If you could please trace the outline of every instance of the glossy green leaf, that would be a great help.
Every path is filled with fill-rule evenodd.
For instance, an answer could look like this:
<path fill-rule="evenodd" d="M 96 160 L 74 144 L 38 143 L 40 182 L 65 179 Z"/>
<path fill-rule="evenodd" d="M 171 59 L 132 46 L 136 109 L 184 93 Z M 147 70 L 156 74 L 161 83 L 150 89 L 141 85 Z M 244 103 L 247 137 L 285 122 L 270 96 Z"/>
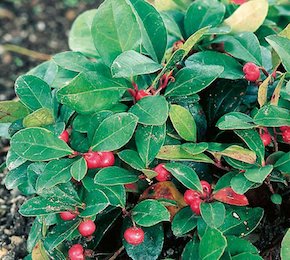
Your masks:
<path fill-rule="evenodd" d="M 113 79 L 108 75 L 108 71 L 106 69 L 105 71 L 91 72 L 85 72 L 81 73 L 72 80 L 67 84 L 59 89 L 57 93 L 57 97 L 60 103 L 66 105 L 80 113 L 86 114 L 110 108 L 117 103 L 125 91 L 127 87 L 125 81 L 118 79 Z"/>
<path fill-rule="evenodd" d="M 289 258 L 290 254 L 290 231 L 288 228 L 288 230 L 282 241 L 281 248 L 281 256 L 282 260 L 287 260 Z"/>
<path fill-rule="evenodd" d="M 27 241 L 27 250 L 28 252 L 32 252 L 33 248 L 36 246 L 37 242 L 41 239 L 42 233 L 42 225 L 39 221 L 37 217 L 33 222 L 33 223 L 31 227 Z"/>
<path fill-rule="evenodd" d="M 145 164 L 145 166 L 148 166 L 155 158 L 164 143 L 166 135 L 166 128 L 165 123 L 164 125 L 158 126 L 145 126 L 141 125 L 137 128 L 135 136 L 135 141 L 139 155 L 142 160 Z"/>
<path fill-rule="evenodd" d="M 245 171 L 244 176 L 249 180 L 256 183 L 263 183 L 263 182 L 272 171 L 273 169 L 273 165 L 267 165 L 265 166 L 260 168 L 256 168 L 248 169 Z"/>
<path fill-rule="evenodd" d="M 203 219 L 209 227 L 213 228 L 217 228 L 221 226 L 224 222 L 225 216 L 225 205 L 220 202 L 216 202 L 212 203 L 201 203 L 200 207 L 201 213 L 201 215 Z"/>
<path fill-rule="evenodd" d="M 198 0 L 193 3 L 188 9 L 186 14 L 184 23 L 185 29 L 187 36 L 189 36 L 199 29 L 209 25 L 214 26 L 215 26 L 221 23 L 223 19 L 225 12 L 225 6 L 221 3 L 216 0 L 208 0 L 204 1 L 202 0 Z"/>
<path fill-rule="evenodd" d="M 244 253 L 259 255 L 257 254 L 259 253 L 258 249 L 254 246 L 248 241 L 238 237 L 232 236 L 228 236 L 227 239 L 228 246 L 227 249 L 229 252 L 231 256 L 239 256 Z"/>
<path fill-rule="evenodd" d="M 170 83 L 166 89 L 165 96 L 177 96 L 192 95 L 197 93 L 204 89 L 208 86 L 216 79 L 217 79 L 224 69 L 220 66 L 205 65 L 197 64 L 190 64 L 192 66 L 181 69 L 175 76 L 175 81 Z"/>
<path fill-rule="evenodd" d="M 178 24 L 170 14 L 166 12 L 162 12 L 160 13 L 166 28 L 169 35 L 174 37 L 178 39 L 183 39 L 183 37 L 180 29 Z"/>
<path fill-rule="evenodd" d="M 105 185 L 111 186 L 123 184 L 132 183 L 136 182 L 138 180 L 138 176 L 136 174 L 132 173 L 129 171 L 122 168 L 115 166 L 111 166 L 113 167 L 109 167 L 101 169 L 96 175 L 94 179 L 94 183 L 101 185 Z"/>
<path fill-rule="evenodd" d="M 37 161 L 45 161 L 55 159 L 69 155 L 73 153 L 73 151 L 65 142 L 61 140 L 51 132 L 45 129 L 41 128 L 29 128 L 20 131 L 13 136 L 11 140 L 11 146 L 14 151 L 20 156 L 28 160 Z"/>
<path fill-rule="evenodd" d="M 84 158 L 82 156 L 80 159 L 73 163 L 70 169 L 71 176 L 76 180 L 78 181 L 82 180 L 85 176 L 87 172 L 87 164 Z"/>
<path fill-rule="evenodd" d="M 21 119 L 28 115 L 29 113 L 29 109 L 20 102 L 18 101 L 1 101 L 0 104 L 0 123 L 11 123 L 19 119 Z"/>
<path fill-rule="evenodd" d="M 6 188 L 10 190 L 13 189 L 17 188 L 20 185 L 24 183 L 27 179 L 27 168 L 29 165 L 29 163 L 26 163 L 19 166 L 19 167 L 9 171 L 6 176 L 5 179 L 5 184 Z"/>
<path fill-rule="evenodd" d="M 199 255 L 202 260 L 204 260 L 219 259 L 223 254 L 227 245 L 227 242 L 225 237 L 219 230 L 208 227 L 205 232 L 200 242 L 199 251 Z"/>
<path fill-rule="evenodd" d="M 127 149 L 128 150 L 124 150 L 118 153 L 119 158 L 124 162 L 132 167 L 133 169 L 140 170 L 144 169 L 146 167 L 144 162 L 142 160 L 139 155 L 136 151 Z"/>
<path fill-rule="evenodd" d="M 162 69 L 162 66 L 148 57 L 137 52 L 132 50 L 121 53 L 116 59 L 115 59 L 111 67 L 112 75 L 116 78 L 130 78 L 137 75 L 150 74 Z"/>
<path fill-rule="evenodd" d="M 165 163 L 165 168 L 179 181 L 186 187 L 189 189 L 197 190 L 201 192 L 202 192 L 202 189 L 200 181 L 198 176 L 196 172 L 190 167 L 180 163 L 167 163 L 166 165 Z"/>
<path fill-rule="evenodd" d="M 143 98 L 139 101 L 133 106 L 131 107 L 129 111 L 138 117 L 140 123 L 144 125 L 162 125 L 166 122 L 168 115 L 169 111 L 168 104 L 166 100 L 163 96 L 148 96 Z"/>
<path fill-rule="evenodd" d="M 52 109 L 52 96 L 50 87 L 46 82 L 35 76 L 29 75 L 23 75 L 18 78 L 15 83 L 15 91 L 21 102 L 26 106 L 32 110 L 36 110 L 41 108 L 45 108 Z"/>
<path fill-rule="evenodd" d="M 196 124 L 190 112 L 185 108 L 181 106 L 177 105 L 171 105 L 170 107 L 169 116 L 173 125 L 179 136 L 183 138 L 184 140 L 189 141 L 195 142 L 197 137 L 197 133 Z"/>
<path fill-rule="evenodd" d="M 142 39 L 142 44 L 145 49 L 152 58 L 157 62 L 161 63 L 167 46 L 167 34 L 165 26 L 162 18 L 158 11 L 151 5 L 145 1 L 129 0 L 133 7 L 133 11 L 137 17 L 137 21 L 140 27 Z"/>
<path fill-rule="evenodd" d="M 126 144 L 131 138 L 134 132 L 137 125 L 138 120 L 136 116 L 131 113 L 119 113 L 108 117 L 101 123 L 96 131 L 92 144 L 92 149 L 96 151 L 111 151 L 116 150 L 120 148 Z"/>
<path fill-rule="evenodd" d="M 278 159 L 274 165 L 275 169 L 276 169 L 284 173 L 290 174 L 290 152 L 289 152 L 285 154 L 280 158 Z"/>
<path fill-rule="evenodd" d="M 254 255 L 250 253 L 246 252 L 244 253 L 242 253 L 238 255 L 232 257 L 233 260 L 242 260 L 246 259 L 249 260 L 263 260 L 263 258 L 262 257 L 258 255 Z"/>
<path fill-rule="evenodd" d="M 182 259 L 196 259 L 199 255 L 199 240 L 195 237 L 187 243 L 182 253 Z"/>
<path fill-rule="evenodd" d="M 243 194 L 247 192 L 255 183 L 247 179 L 243 173 L 240 173 L 233 177 L 231 181 L 231 186 L 233 190 L 239 194 Z"/>
<path fill-rule="evenodd" d="M 121 0 L 117 2 L 113 0 L 108 0 L 99 7 L 93 20 L 91 31 L 95 47 L 106 65 L 110 66 L 117 56 L 123 52 L 129 50 L 139 50 L 140 46 L 141 32 L 136 18 L 131 7 L 127 1 Z"/>
<path fill-rule="evenodd" d="M 23 125 L 26 127 L 39 127 L 49 125 L 54 123 L 54 117 L 51 110 L 46 108 L 41 108 L 28 115 L 23 119 Z"/>
<path fill-rule="evenodd" d="M 132 216 L 137 225 L 148 227 L 153 226 L 161 222 L 170 220 L 170 214 L 166 207 L 156 200 L 148 199 L 143 201 L 142 201 L 135 206 L 132 211 Z"/>
<path fill-rule="evenodd" d="M 8 170 L 12 170 L 20 166 L 26 162 L 27 160 L 21 157 L 12 150 L 10 149 L 7 154 L 6 161 L 6 166 Z"/>
<path fill-rule="evenodd" d="M 199 52 L 189 57 L 186 61 L 186 66 L 190 67 L 193 63 L 195 64 L 197 63 L 203 65 L 216 65 L 224 67 L 224 70 L 219 77 L 222 78 L 235 80 L 236 79 L 240 79 L 244 77 L 244 73 L 243 72 L 242 67 L 238 61 L 237 61 L 232 57 L 225 54 L 213 51 L 202 51 L 204 52 Z"/>
<path fill-rule="evenodd" d="M 226 130 L 245 129 L 250 129 L 255 127 L 253 119 L 249 116 L 245 114 L 238 112 L 230 112 L 220 118 L 216 125 L 220 130 Z"/>
<path fill-rule="evenodd" d="M 181 145 L 181 148 L 188 153 L 192 155 L 196 155 L 202 153 L 207 150 L 208 146 L 208 144 L 204 142 L 200 142 L 202 143 L 186 143 Z"/>
<path fill-rule="evenodd" d="M 184 235 L 188 232 L 194 229 L 197 225 L 197 218 L 198 218 L 193 212 L 190 207 L 186 207 L 177 212 L 177 213 L 174 217 L 172 223 L 172 230 L 174 235 L 176 236 L 180 236 Z"/>

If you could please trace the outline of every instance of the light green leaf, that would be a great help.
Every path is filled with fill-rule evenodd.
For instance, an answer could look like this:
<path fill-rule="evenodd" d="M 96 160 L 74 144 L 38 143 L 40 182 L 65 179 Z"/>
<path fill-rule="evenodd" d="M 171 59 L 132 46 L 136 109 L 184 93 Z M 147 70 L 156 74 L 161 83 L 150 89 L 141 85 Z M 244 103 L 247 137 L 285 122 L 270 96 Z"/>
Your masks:
<path fill-rule="evenodd" d="M 19 119 L 21 119 L 28 115 L 29 113 L 29 109 L 20 102 L 18 101 L 3 101 L 1 102 L 0 103 L 0 123 L 11 123 Z"/>
<path fill-rule="evenodd" d="M 209 227 L 213 228 L 217 228 L 221 226 L 224 222 L 225 216 L 225 207 L 223 203 L 219 202 L 215 202 L 213 203 L 201 203 L 200 207 L 201 213 L 201 215 L 203 219 Z"/>
<path fill-rule="evenodd" d="M 73 163 L 70 169 L 71 176 L 76 180 L 78 181 L 82 180 L 85 176 L 87 172 L 87 164 L 84 158 L 82 156 L 81 158 Z"/>
<path fill-rule="evenodd" d="M 255 168 L 247 169 L 244 174 L 245 177 L 249 180 L 256 183 L 263 183 L 263 182 L 272 171 L 273 169 L 273 165 L 266 165 L 266 166 L 259 168 Z"/>
<path fill-rule="evenodd" d="M 54 117 L 51 110 L 46 108 L 41 108 L 28 115 L 23 119 L 23 125 L 26 127 L 37 127 L 49 125 L 54 123 Z"/>

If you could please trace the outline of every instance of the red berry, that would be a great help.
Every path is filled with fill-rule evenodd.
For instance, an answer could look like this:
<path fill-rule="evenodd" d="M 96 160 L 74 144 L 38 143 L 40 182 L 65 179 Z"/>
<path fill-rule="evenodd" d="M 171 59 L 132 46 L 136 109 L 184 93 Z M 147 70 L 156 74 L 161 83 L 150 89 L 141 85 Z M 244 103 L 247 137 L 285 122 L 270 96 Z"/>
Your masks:
<path fill-rule="evenodd" d="M 287 130 L 282 133 L 282 138 L 285 143 L 290 144 L 290 130 Z"/>
<path fill-rule="evenodd" d="M 67 221 L 75 219 L 77 216 L 77 214 L 72 213 L 68 211 L 65 211 L 60 213 L 60 218 L 65 221 Z"/>
<path fill-rule="evenodd" d="M 268 146 L 271 142 L 271 135 L 267 132 L 264 133 L 260 135 L 262 141 L 264 145 L 264 146 Z"/>
<path fill-rule="evenodd" d="M 233 3 L 239 5 L 243 4 L 249 0 L 232 0 Z"/>
<path fill-rule="evenodd" d="M 164 164 L 161 164 L 157 165 L 154 169 L 154 170 L 158 175 L 155 177 L 157 181 L 161 182 L 170 180 L 171 178 L 171 173 L 164 168 Z"/>
<path fill-rule="evenodd" d="M 280 126 L 280 130 L 283 132 L 286 131 L 290 131 L 290 126 L 283 126 L 281 128 Z"/>
<path fill-rule="evenodd" d="M 141 228 L 135 227 L 131 227 L 127 229 L 126 230 L 124 233 L 124 238 L 127 242 L 128 243 L 132 245 L 137 245 L 141 244 L 144 240 L 144 232 Z"/>
<path fill-rule="evenodd" d="M 200 215 L 200 205 L 202 201 L 200 198 L 198 198 L 194 200 L 190 205 L 191 210 L 197 215 Z"/>
<path fill-rule="evenodd" d="M 69 132 L 66 130 L 64 130 L 59 136 L 60 139 L 67 143 L 69 142 Z"/>
<path fill-rule="evenodd" d="M 139 90 L 136 95 L 135 98 L 136 101 L 138 101 L 143 98 L 152 94 L 146 92 L 143 90 Z"/>
<path fill-rule="evenodd" d="M 200 182 L 202 187 L 205 194 L 206 195 L 210 195 L 212 190 L 211 186 L 207 181 L 201 180 Z"/>
<path fill-rule="evenodd" d="M 74 245 L 70 248 L 68 252 L 69 258 L 71 260 L 83 260 L 85 259 L 84 254 L 84 249 L 82 245 L 80 244 L 76 244 Z"/>
<path fill-rule="evenodd" d="M 99 153 L 97 152 L 87 152 L 89 153 L 85 153 L 83 156 L 87 164 L 87 166 L 89 169 L 100 168 L 101 166 L 101 157 Z"/>
<path fill-rule="evenodd" d="M 245 64 L 243 68 L 243 71 L 245 75 L 246 80 L 253 82 L 257 81 L 259 79 L 260 75 L 260 71 L 258 66 L 253 63 L 249 62 Z"/>
<path fill-rule="evenodd" d="M 197 191 L 193 190 L 186 190 L 184 194 L 184 199 L 186 203 L 186 204 L 190 205 L 191 204 L 197 199 L 199 199 L 201 194 Z"/>
<path fill-rule="evenodd" d="M 115 158 L 113 153 L 111 152 L 99 152 L 100 158 L 101 156 L 100 167 L 103 168 L 111 166 L 113 166 L 115 162 Z"/>
<path fill-rule="evenodd" d="M 86 237 L 90 236 L 95 232 L 96 228 L 96 227 L 95 223 L 91 220 L 86 220 L 82 222 L 81 222 L 79 226 L 78 227 L 79 232 L 82 236 Z"/>

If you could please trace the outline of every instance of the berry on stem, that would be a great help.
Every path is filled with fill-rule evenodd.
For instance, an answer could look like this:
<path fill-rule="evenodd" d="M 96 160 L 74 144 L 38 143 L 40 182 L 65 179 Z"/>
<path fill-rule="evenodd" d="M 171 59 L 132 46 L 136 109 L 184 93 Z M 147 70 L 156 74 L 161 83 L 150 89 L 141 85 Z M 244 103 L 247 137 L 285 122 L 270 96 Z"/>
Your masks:
<path fill-rule="evenodd" d="M 59 136 L 60 139 L 67 143 L 69 142 L 69 132 L 66 130 L 64 130 Z"/>
<path fill-rule="evenodd" d="M 70 260 L 84 260 L 85 258 L 84 253 L 84 249 L 82 245 L 80 244 L 76 244 L 74 245 L 69 249 L 68 254 Z"/>
<path fill-rule="evenodd" d="M 290 126 L 283 126 L 281 128 L 280 126 L 280 130 L 283 132 L 288 131 L 290 131 Z"/>
<path fill-rule="evenodd" d="M 207 181 L 201 180 L 200 182 L 204 192 L 206 196 L 210 195 L 212 190 L 211 186 Z"/>
<path fill-rule="evenodd" d="M 268 146 L 271 142 L 271 135 L 267 132 L 260 134 L 261 139 L 264 145 L 264 146 Z"/>
<path fill-rule="evenodd" d="M 113 153 L 111 152 L 99 152 L 100 158 L 100 168 L 104 168 L 106 167 L 113 166 L 115 162 L 115 158 Z"/>
<path fill-rule="evenodd" d="M 290 144 L 290 130 L 287 130 L 282 133 L 282 138 L 285 143 Z"/>
<path fill-rule="evenodd" d="M 164 164 L 161 164 L 157 165 L 154 169 L 154 170 L 158 175 L 155 177 L 157 181 L 161 182 L 170 180 L 171 178 L 171 173 L 164 168 Z"/>
<path fill-rule="evenodd" d="M 253 63 L 249 62 L 245 64 L 243 68 L 243 71 L 245 75 L 245 79 L 252 82 L 256 82 L 259 79 L 260 75 L 260 70 L 258 66 Z"/>
<path fill-rule="evenodd" d="M 60 213 L 60 218 L 65 221 L 67 221 L 75 219 L 77 216 L 77 214 L 69 212 L 70 211 L 65 211 Z"/>
<path fill-rule="evenodd" d="M 185 203 L 189 205 L 193 203 L 196 199 L 200 199 L 200 194 L 201 196 L 200 192 L 193 190 L 186 190 L 184 194 L 184 201 L 187 202 Z"/>
<path fill-rule="evenodd" d="M 96 228 L 96 227 L 95 223 L 91 220 L 86 220 L 82 222 L 81 222 L 79 226 L 78 227 L 79 232 L 82 236 L 86 237 L 90 236 L 95 232 Z"/>
<path fill-rule="evenodd" d="M 200 212 L 200 206 L 202 202 L 202 199 L 198 198 L 196 198 L 190 205 L 191 210 L 197 215 L 198 215 L 202 214 Z"/>
<path fill-rule="evenodd" d="M 87 164 L 87 166 L 89 169 L 100 168 L 101 166 L 101 157 L 99 153 L 98 152 L 94 152 L 90 151 L 86 153 L 83 156 Z"/>
<path fill-rule="evenodd" d="M 126 230 L 124 233 L 124 238 L 127 242 L 128 243 L 132 245 L 137 245 L 141 244 L 144 240 L 144 232 L 141 228 L 135 227 L 131 227 L 127 229 Z"/>

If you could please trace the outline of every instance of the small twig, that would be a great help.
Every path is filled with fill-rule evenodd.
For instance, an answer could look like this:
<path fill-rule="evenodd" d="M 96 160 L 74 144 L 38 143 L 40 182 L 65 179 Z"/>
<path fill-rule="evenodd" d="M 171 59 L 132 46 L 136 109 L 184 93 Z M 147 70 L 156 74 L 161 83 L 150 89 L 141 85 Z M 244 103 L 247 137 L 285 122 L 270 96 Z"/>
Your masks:
<path fill-rule="evenodd" d="M 1 49 L 2 47 L 4 51 L 12 52 L 27 56 L 28 56 L 35 59 L 40 60 L 45 60 L 43 61 L 49 60 L 51 59 L 51 55 L 44 54 L 39 52 L 33 51 L 26 48 L 21 47 L 16 45 L 8 44 L 4 44 L 6 45 L 0 45 Z"/>
<path fill-rule="evenodd" d="M 117 257 L 121 254 L 124 249 L 124 246 L 123 246 L 117 250 L 111 258 L 109 258 L 109 260 L 113 260 L 117 259 Z"/>

